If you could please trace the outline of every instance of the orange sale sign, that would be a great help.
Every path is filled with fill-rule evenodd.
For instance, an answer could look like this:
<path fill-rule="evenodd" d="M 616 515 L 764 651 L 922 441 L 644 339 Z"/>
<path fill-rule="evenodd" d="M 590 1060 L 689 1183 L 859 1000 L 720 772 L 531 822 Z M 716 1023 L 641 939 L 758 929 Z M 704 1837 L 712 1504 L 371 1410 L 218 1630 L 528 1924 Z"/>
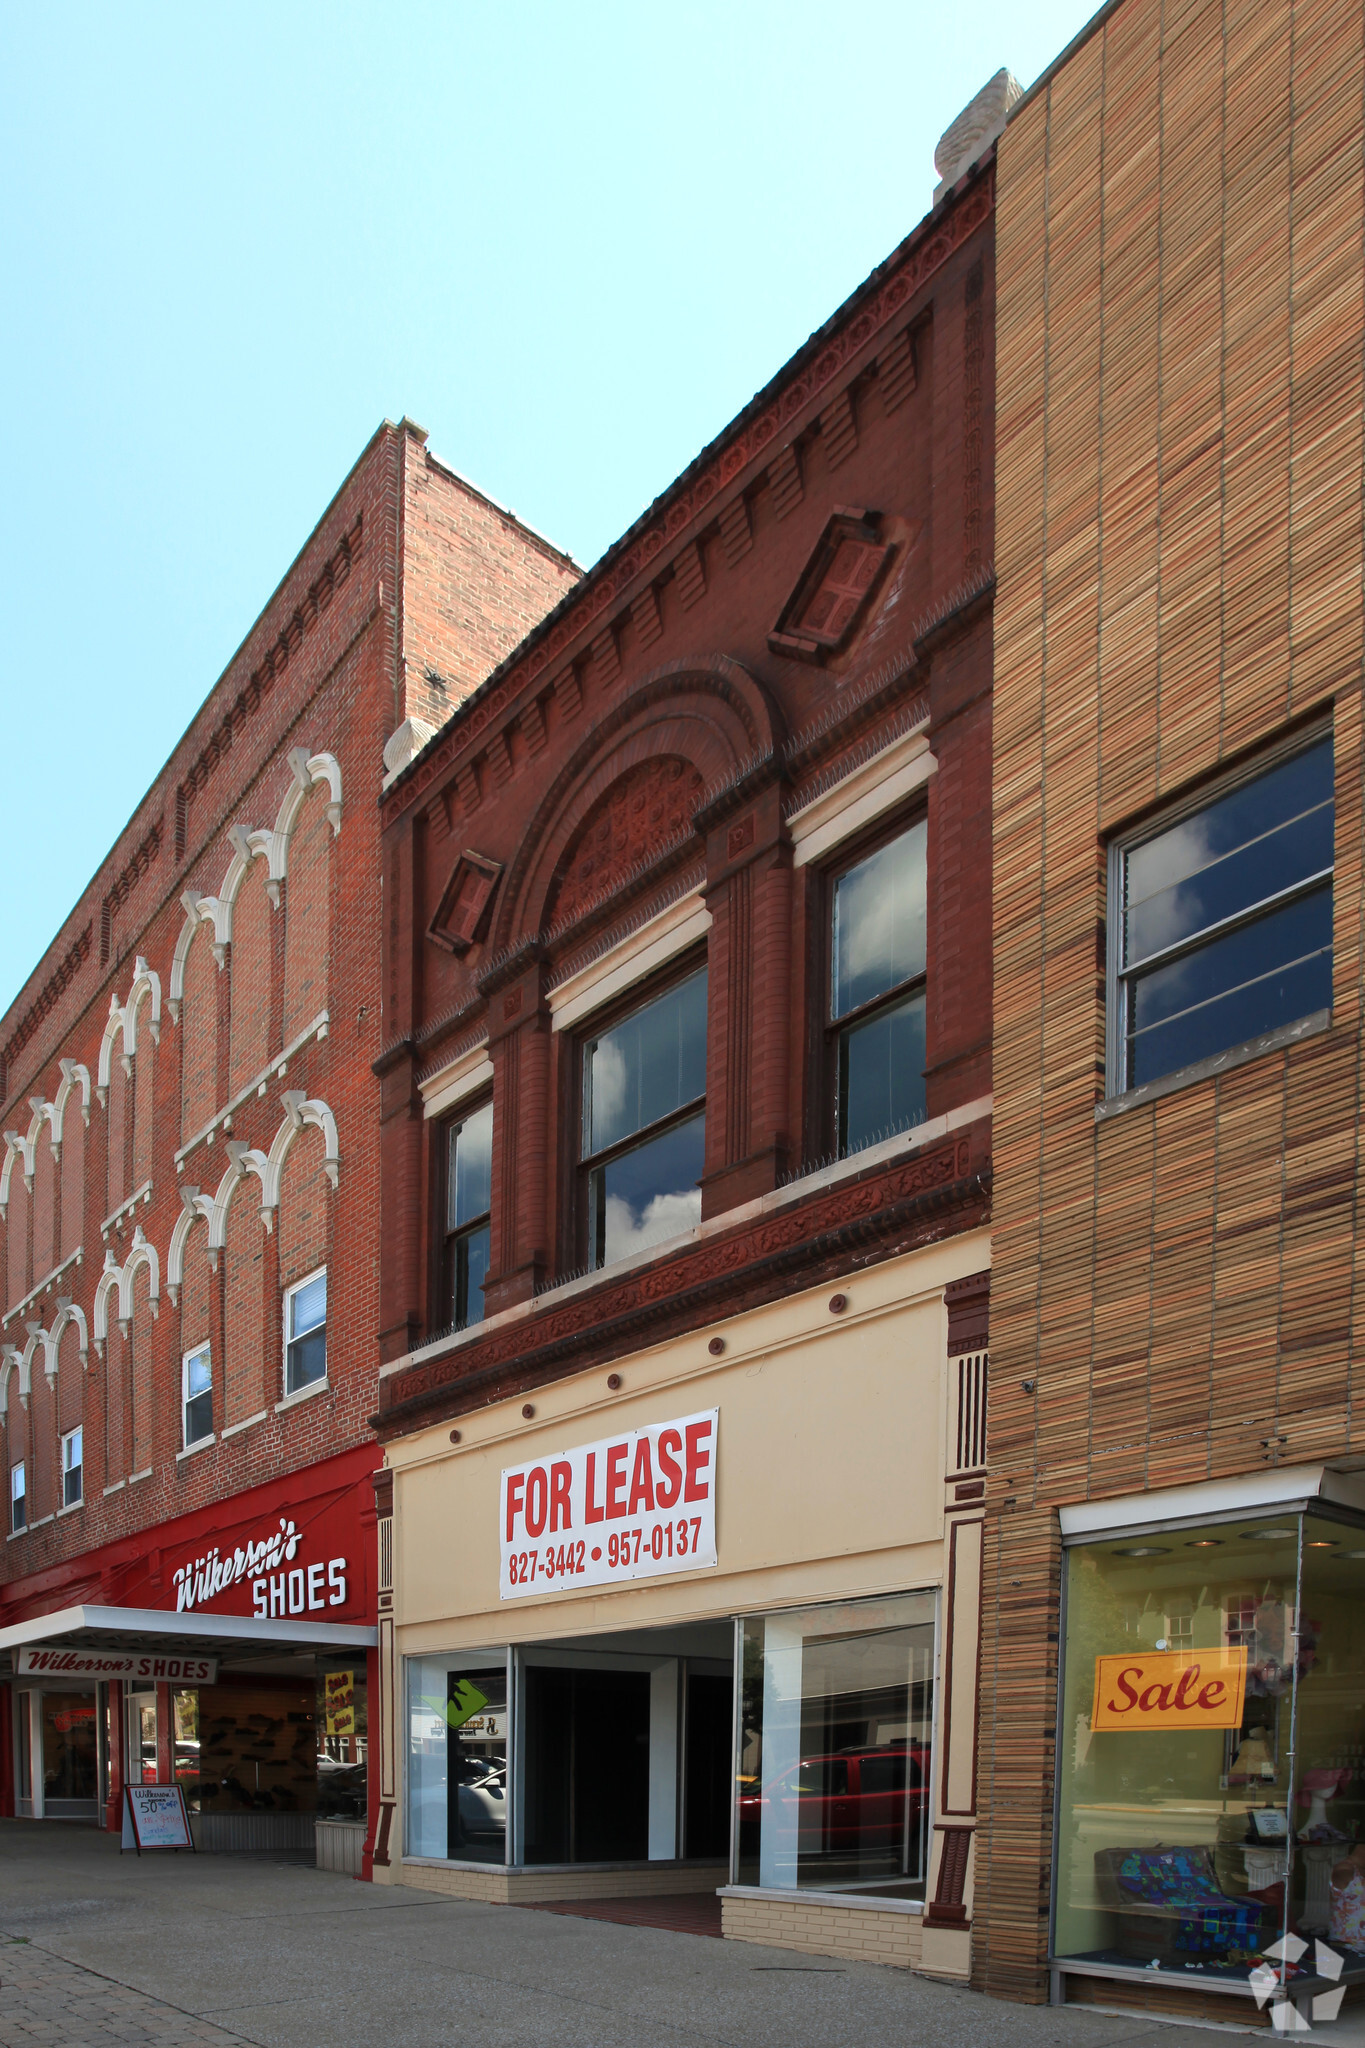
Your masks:
<path fill-rule="evenodd" d="M 1097 1656 L 1091 1723 L 1093 1732 L 1120 1730 L 1160 1732 L 1195 1729 L 1238 1729 L 1242 1721 L 1247 1665 L 1247 1648 L 1239 1647 Z"/>

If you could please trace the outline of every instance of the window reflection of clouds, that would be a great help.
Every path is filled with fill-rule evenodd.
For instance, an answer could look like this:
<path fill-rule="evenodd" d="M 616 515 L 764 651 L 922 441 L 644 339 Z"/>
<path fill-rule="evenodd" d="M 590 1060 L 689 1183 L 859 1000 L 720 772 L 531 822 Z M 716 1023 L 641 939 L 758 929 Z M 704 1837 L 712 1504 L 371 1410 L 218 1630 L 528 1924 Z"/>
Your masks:
<path fill-rule="evenodd" d="M 839 878 L 835 893 L 835 970 L 834 1015 L 840 1016 L 924 971 L 926 955 L 926 824 L 924 820 Z"/>
<path fill-rule="evenodd" d="M 626 1128 L 626 1106 L 629 1078 L 624 1050 L 617 1037 L 599 1041 L 592 1055 L 592 1119 L 595 1138 L 593 1148 L 610 1141 L 610 1134 Z"/>
<path fill-rule="evenodd" d="M 640 1212 L 627 1200 L 616 1194 L 607 1194 L 605 1201 L 605 1257 L 614 1260 L 693 1230 L 701 1221 L 701 1192 L 699 1187 L 654 1195 Z"/>

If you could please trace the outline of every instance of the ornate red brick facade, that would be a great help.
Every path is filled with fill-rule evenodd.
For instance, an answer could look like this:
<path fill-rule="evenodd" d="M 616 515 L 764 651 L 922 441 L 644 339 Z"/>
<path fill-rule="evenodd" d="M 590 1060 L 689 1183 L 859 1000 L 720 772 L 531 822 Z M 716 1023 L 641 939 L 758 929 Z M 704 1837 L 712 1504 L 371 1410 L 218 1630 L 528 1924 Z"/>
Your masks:
<path fill-rule="evenodd" d="M 375 1062 L 382 1102 L 381 1435 L 471 1406 L 984 1220 L 989 1201 L 991 535 L 993 170 L 988 156 L 476 692 L 384 799 L 384 1046 Z M 655 1258 L 586 1278 L 578 1145 L 580 988 L 626 989 L 640 948 L 639 986 L 650 986 L 652 936 L 692 914 L 709 975 L 701 1229 Z M 868 817 L 928 814 L 926 1130 L 834 1164 L 823 1015 L 830 887 L 824 844 L 856 845 L 860 801 L 919 735 L 933 758 L 904 799 L 866 798 Z M 483 1052 L 494 1114 L 487 1327 L 453 1330 L 442 1282 L 441 1112 Z M 817 655 L 792 643 L 849 533 L 869 555 Z M 831 838 L 811 824 L 828 810 L 846 818 Z"/>

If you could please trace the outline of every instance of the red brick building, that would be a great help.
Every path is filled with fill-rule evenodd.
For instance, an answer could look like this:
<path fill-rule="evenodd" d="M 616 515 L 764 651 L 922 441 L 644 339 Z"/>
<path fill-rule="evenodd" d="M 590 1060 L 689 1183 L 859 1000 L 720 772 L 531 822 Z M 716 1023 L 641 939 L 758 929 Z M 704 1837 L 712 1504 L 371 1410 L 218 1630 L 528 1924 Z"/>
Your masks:
<path fill-rule="evenodd" d="M 724 1888 L 726 1932 L 966 1973 L 969 1945 L 990 1159 L 990 817 L 993 492 L 993 114 L 1012 83 L 1002 74 L 949 150 L 935 210 L 468 699 L 390 788 L 383 805 L 383 975 L 379 1429 L 390 1473 L 396 1594 L 380 1621 L 384 1727 L 376 1875 L 487 1899 Z"/>
<path fill-rule="evenodd" d="M 0 1578 L 0 1812 L 118 1821 L 122 1783 L 176 1775 L 207 1844 L 311 1839 L 315 1814 L 349 1816 L 340 1856 L 353 1860 L 366 1813 L 364 1676 L 377 1599 L 371 1415 L 379 1306 L 376 1054 L 382 1046 L 377 802 L 383 780 L 578 577 L 571 562 L 432 458 L 409 422 L 378 431 L 1 1023 L 0 1420 L 7 1533 Z"/>

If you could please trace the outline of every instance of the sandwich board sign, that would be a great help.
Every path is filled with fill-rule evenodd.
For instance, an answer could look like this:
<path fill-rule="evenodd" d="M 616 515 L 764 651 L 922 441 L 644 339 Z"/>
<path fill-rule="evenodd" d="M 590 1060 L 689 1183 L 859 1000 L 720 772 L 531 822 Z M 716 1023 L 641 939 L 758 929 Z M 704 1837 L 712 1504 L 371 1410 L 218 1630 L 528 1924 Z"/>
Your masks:
<path fill-rule="evenodd" d="M 143 1849 L 194 1849 L 182 1790 L 178 1785 L 140 1784 L 126 1786 L 120 1851 L 132 1845 L 140 1856 Z"/>

